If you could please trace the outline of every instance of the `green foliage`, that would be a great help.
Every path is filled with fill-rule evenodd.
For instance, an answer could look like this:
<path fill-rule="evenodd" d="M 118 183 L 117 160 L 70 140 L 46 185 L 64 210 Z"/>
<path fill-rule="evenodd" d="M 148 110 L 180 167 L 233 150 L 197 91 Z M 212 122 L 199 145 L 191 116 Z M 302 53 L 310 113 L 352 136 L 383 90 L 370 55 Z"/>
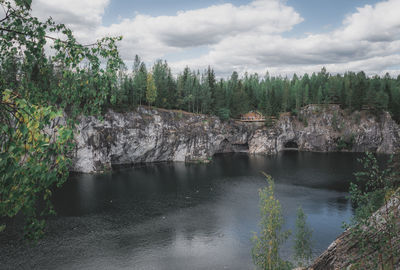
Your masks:
<path fill-rule="evenodd" d="M 231 80 L 229 84 L 231 95 L 230 112 L 233 118 L 239 118 L 241 114 L 247 113 L 249 111 L 249 107 L 248 102 L 249 98 L 247 94 L 244 90 L 244 88 L 242 82 L 238 79 L 238 75 L 235 71 L 231 76 Z"/>
<path fill-rule="evenodd" d="M 307 266 L 310 262 L 312 258 L 312 231 L 307 225 L 306 220 L 306 216 L 301 206 L 298 207 L 296 223 L 295 241 L 294 248 L 295 253 L 294 254 L 294 258 L 297 262 L 299 267 Z"/>
<path fill-rule="evenodd" d="M 354 134 L 352 134 L 349 136 L 342 137 L 338 140 L 337 144 L 337 148 L 339 151 L 344 150 L 351 150 L 354 144 L 355 138 Z"/>
<path fill-rule="evenodd" d="M 351 102 L 352 100 L 351 106 L 350 106 L 352 110 L 361 110 L 361 109 L 363 105 L 364 98 L 366 94 L 367 90 L 367 79 L 365 73 L 361 71 L 361 72 L 357 73 L 353 78 L 353 86 L 354 86 L 351 93 Z"/>
<path fill-rule="evenodd" d="M 120 80 L 124 80 L 125 84 L 121 92 L 127 96 L 126 102 L 128 106 L 135 107 L 138 105 L 142 105 L 145 100 L 145 96 L 147 87 L 147 69 L 145 63 L 141 61 L 140 57 L 137 54 L 135 57 L 132 74 L 127 74 L 127 72 L 123 72 Z"/>
<path fill-rule="evenodd" d="M 265 124 L 266 127 L 269 128 L 273 127 L 275 123 L 274 122 L 270 117 L 267 117 L 264 124 Z"/>
<path fill-rule="evenodd" d="M 122 64 L 116 44 L 122 37 L 112 38 L 106 37 L 92 44 L 86 45 L 78 44 L 71 30 L 62 24 L 57 24 L 50 18 L 43 23 L 30 14 L 30 2 L 21 0 L 13 2 L 5 0 L 0 0 L 0 4 L 5 12 L 5 17 L 0 19 L 0 52 L 2 56 L 0 74 L 3 79 L 3 89 L 7 88 L 18 93 L 31 103 L 44 106 L 51 104 L 58 106 L 74 117 L 80 114 L 99 114 L 107 107 L 115 105 L 118 96 L 117 85 L 117 72 Z M 48 60 L 44 53 L 45 47 L 51 40 L 50 45 L 56 53 Z M 11 76 L 5 76 L 11 65 L 14 72 Z M 58 38 L 52 37 L 53 33 Z"/>
<path fill-rule="evenodd" d="M 332 126 L 334 129 L 334 130 L 338 131 L 340 130 L 339 125 L 338 115 L 336 111 L 333 113 L 332 120 Z"/>
<path fill-rule="evenodd" d="M 247 73 L 241 78 L 236 71 L 230 78 L 217 80 L 213 69 L 209 67 L 202 72 L 191 70 L 187 67 L 175 79 L 166 61 L 157 60 L 151 69 L 156 91 L 147 92 L 147 67 L 138 55 L 134 59 L 133 71 L 129 73 L 120 59 L 116 44 L 121 38 L 104 38 L 92 44 L 82 45 L 77 42 L 71 30 L 61 24 L 57 24 L 50 19 L 45 22 L 41 22 L 30 15 L 29 1 L 18 0 L 19 6 L 5 0 L 0 0 L 7 14 L 5 18 L 0 18 L 0 47 L 2 51 L 2 59 L 0 63 L 0 85 L 17 92 L 34 104 L 49 105 L 56 105 L 73 117 L 83 113 L 99 115 L 109 108 L 133 108 L 146 102 L 161 108 L 185 110 L 191 112 L 210 114 L 221 116 L 221 110 L 225 112 L 229 108 L 229 117 L 237 118 L 245 112 L 258 110 L 269 116 L 276 116 L 283 112 L 299 113 L 301 107 L 313 103 L 323 104 L 330 103 L 340 103 L 341 107 L 359 111 L 365 105 L 376 113 L 388 109 L 396 120 L 400 120 L 400 82 L 389 76 L 369 78 L 361 71 L 357 74 L 350 72 L 340 75 L 330 75 L 324 67 L 320 72 L 311 75 L 305 74 L 301 77 L 295 76 L 291 79 L 279 77 L 271 77 L 268 73 L 264 76 Z M 49 59 L 45 58 L 44 49 L 49 39 L 51 47 L 55 50 L 55 55 Z"/>
<path fill-rule="evenodd" d="M 354 121 L 356 124 L 360 124 L 361 120 L 361 116 L 360 112 L 355 112 L 354 115 Z"/>
<path fill-rule="evenodd" d="M 157 60 L 152 69 L 153 71 L 153 77 L 156 89 L 157 89 L 157 96 L 155 102 L 155 106 L 169 109 L 174 108 L 175 104 L 174 104 L 176 97 L 176 90 L 175 92 L 176 87 L 174 79 L 171 70 L 168 66 L 166 61 Z"/>
<path fill-rule="evenodd" d="M 297 117 L 298 115 L 298 120 L 303 123 L 303 124 L 306 128 L 308 125 L 307 117 L 306 116 L 302 114 L 298 114 Z"/>
<path fill-rule="evenodd" d="M 122 38 L 104 38 L 88 45 L 78 44 L 71 30 L 62 24 L 57 24 L 50 18 L 43 22 L 31 15 L 30 0 L 0 0 L 0 5 L 5 15 L 0 20 L 0 88 L 1 92 L 0 101 L 0 147 L 2 151 L 0 155 L 0 217 L 11 217 L 21 214 L 26 218 L 25 234 L 27 238 L 36 239 L 42 235 L 45 224 L 43 217 L 54 213 L 49 199 L 55 186 L 59 187 L 67 179 L 70 160 L 68 153 L 72 148 L 73 131 L 72 120 L 80 114 L 101 114 L 106 108 L 115 106 L 118 100 L 120 83 L 117 72 L 123 66 L 115 43 Z M 69 115 L 65 125 L 56 124 L 58 117 L 62 116 L 62 111 Z M 48 44 L 53 50 L 54 54 L 48 59 L 44 52 Z M 5 225 L 0 225 L 2 231 Z"/>
<path fill-rule="evenodd" d="M 151 73 L 148 73 L 147 76 L 147 80 L 146 95 L 146 99 L 149 105 L 152 105 L 155 100 L 156 100 L 157 94 L 157 90 L 154 82 L 153 77 Z"/>
<path fill-rule="evenodd" d="M 5 90 L 2 94 L 2 99 L 0 105 L 0 127 L 2 152 L 0 154 L 0 216 L 13 217 L 20 213 L 24 215 L 26 219 L 25 233 L 28 238 L 36 239 L 43 234 L 44 220 L 38 220 L 49 214 L 54 214 L 50 201 L 53 185 L 60 186 L 67 179 L 70 160 L 67 154 L 72 148 L 72 130 L 66 126 L 58 125 L 54 129 L 50 128 L 52 122 L 58 117 L 62 116 L 61 111 L 56 111 L 52 108 L 32 105 L 9 90 Z M 45 207 L 40 211 L 37 207 L 38 202 L 44 202 Z"/>
<path fill-rule="evenodd" d="M 219 110 L 218 108 L 217 115 L 220 119 L 224 121 L 229 120 L 230 116 L 230 110 L 227 108 L 220 108 Z"/>
<path fill-rule="evenodd" d="M 191 112 L 214 114 L 225 120 L 251 110 L 258 110 L 270 116 L 277 116 L 281 112 L 299 113 L 301 107 L 311 103 L 319 104 L 337 102 L 344 108 L 359 110 L 366 104 L 376 111 L 389 110 L 395 120 L 400 121 L 400 78 L 394 79 L 389 76 L 369 78 L 362 72 L 331 76 L 324 67 L 320 72 L 300 77 L 294 75 L 292 79 L 247 73 L 241 78 L 235 71 L 230 78 L 217 80 L 211 66 L 202 72 L 190 70 L 187 66 L 175 79 L 166 61 L 157 61 L 149 73 L 144 62 L 136 55 L 132 73 L 127 71 L 119 55 L 117 44 L 121 37 L 106 37 L 91 44 L 85 45 L 78 43 L 71 30 L 64 25 L 55 23 L 51 18 L 45 21 L 41 21 L 31 15 L 31 0 L 0 0 L 0 5 L 4 15 L 0 20 L 0 88 L 2 92 L 0 110 L 2 134 L 8 134 L 1 137 L 2 157 L 4 175 L 2 179 L 8 180 L 1 184 L 6 186 L 20 178 L 28 180 L 16 164 L 26 169 L 26 174 L 31 174 L 31 182 L 27 183 L 25 188 L 10 191 L 22 194 L 27 198 L 37 197 L 38 192 L 45 190 L 50 182 L 64 179 L 68 159 L 64 151 L 73 135 L 69 126 L 58 130 L 59 137 L 49 140 L 49 144 L 32 144 L 26 152 L 32 151 L 32 157 L 26 161 L 13 152 L 22 149 L 21 145 L 29 145 L 27 132 L 31 132 L 32 127 L 12 113 L 22 115 L 25 109 L 31 115 L 41 115 L 40 120 L 28 120 L 43 128 L 61 109 L 68 117 L 68 123 L 81 114 L 100 115 L 109 108 L 129 109 L 145 103 L 171 109 L 179 109 Z M 1 210 L 2 215 L 14 216 L 19 212 L 24 212 L 28 219 L 37 217 L 33 210 L 33 199 L 15 200 L 22 195 L 13 195 L 10 205 Z M 33 231 L 39 231 L 44 223 L 35 221 L 26 227 Z M 65 158 L 65 163 L 48 167 L 62 152 Z M 46 57 L 45 50 L 49 46 L 54 52 L 51 57 Z M 49 147 L 49 154 L 39 157 L 43 147 Z M 11 111 L 7 106 L 14 103 Z M 41 188 L 32 188 L 37 184 Z M 2 197 L 1 204 L 6 203 Z"/>
<path fill-rule="evenodd" d="M 351 183 L 350 190 L 350 198 L 356 207 L 355 216 L 355 221 L 360 221 L 367 218 L 384 204 L 387 194 L 393 193 L 398 183 L 394 181 L 393 172 L 390 166 L 386 166 L 386 168 L 382 168 L 379 164 L 377 159 L 373 153 L 367 152 L 364 158 L 358 159 L 359 163 L 363 166 L 363 170 L 355 173 L 356 181 Z M 392 157 L 388 162 L 388 164 L 392 164 Z"/>
<path fill-rule="evenodd" d="M 252 253 L 253 262 L 254 262 L 258 269 L 269 270 L 291 269 L 291 263 L 280 258 L 279 251 L 280 245 L 287 239 L 290 234 L 289 231 L 282 232 L 282 227 L 284 222 L 279 201 L 274 197 L 274 182 L 270 175 L 264 174 L 266 176 L 268 184 L 265 188 L 259 190 L 261 219 L 260 224 L 260 232 L 259 236 L 255 233 L 252 239 L 253 244 Z"/>
<path fill-rule="evenodd" d="M 394 269 L 394 259 L 400 255 L 396 246 L 392 241 L 398 234 L 400 229 L 398 224 L 399 220 L 391 209 L 397 208 L 400 200 L 399 194 L 395 192 L 400 185 L 398 174 L 398 164 L 394 166 L 392 158 L 388 161 L 386 168 L 382 168 L 373 154 L 368 152 L 364 158 L 359 160 L 363 167 L 363 170 L 355 173 L 356 178 L 356 182 L 352 182 L 350 186 L 350 197 L 352 202 L 355 207 L 355 213 L 351 224 L 346 225 L 351 228 L 351 239 L 357 244 L 360 261 L 353 262 L 363 269 Z M 390 206 L 388 203 L 393 196 L 397 197 L 397 202 L 394 200 L 395 205 Z M 379 216 L 373 217 L 372 215 L 383 206 L 383 210 Z M 377 254 L 372 258 L 371 254 Z"/>
<path fill-rule="evenodd" d="M 157 60 L 151 69 L 156 91 L 151 91 L 147 97 L 147 69 L 145 63 L 136 55 L 132 72 L 126 70 L 119 56 L 116 44 L 121 38 L 105 38 L 91 44 L 83 45 L 77 42 L 71 30 L 64 25 L 55 23 L 52 19 L 42 22 L 30 15 L 30 0 L 7 1 L 0 0 L 0 3 L 6 12 L 6 18 L 0 18 L 0 46 L 2 57 L 0 64 L 0 86 L 4 89 L 11 89 L 34 104 L 49 105 L 56 105 L 73 117 L 83 113 L 99 115 L 109 108 L 134 108 L 145 103 L 168 109 L 179 109 L 199 113 L 212 114 L 225 117 L 228 108 L 230 117 L 237 118 L 245 112 L 258 110 L 269 116 L 276 116 L 283 112 L 299 113 L 301 107 L 313 103 L 321 104 L 338 103 L 344 108 L 348 108 L 353 111 L 368 108 L 377 114 L 387 109 L 398 122 L 400 118 L 400 81 L 389 76 L 368 78 L 363 72 L 356 73 L 350 72 L 340 75 L 330 75 L 324 67 L 320 72 L 311 75 L 305 74 L 301 77 L 296 75 L 291 79 L 271 76 L 267 73 L 264 77 L 257 74 L 246 74 L 240 78 L 237 72 L 233 72 L 231 78 L 217 80 L 213 69 L 209 66 L 204 72 L 192 70 L 186 67 L 175 79 L 166 61 Z M 55 55 L 47 59 L 43 51 L 47 43 L 55 50 Z"/>
<path fill-rule="evenodd" d="M 371 80 L 366 95 L 364 99 L 365 106 L 372 112 L 376 115 L 379 115 L 383 111 L 387 110 L 389 106 L 389 102 L 392 103 L 393 101 L 392 92 L 390 91 L 389 80 L 385 75 L 385 79 L 382 83 L 381 80 L 378 76 L 374 76 Z"/>

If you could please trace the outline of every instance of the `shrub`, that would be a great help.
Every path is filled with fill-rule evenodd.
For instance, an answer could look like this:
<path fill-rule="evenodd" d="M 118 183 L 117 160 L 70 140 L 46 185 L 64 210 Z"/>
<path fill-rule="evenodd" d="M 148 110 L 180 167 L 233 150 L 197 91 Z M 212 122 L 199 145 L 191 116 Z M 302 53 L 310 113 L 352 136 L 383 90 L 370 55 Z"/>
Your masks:
<path fill-rule="evenodd" d="M 296 223 L 295 243 L 294 248 L 294 258 L 297 262 L 299 267 L 302 267 L 308 265 L 312 258 L 312 231 L 307 225 L 306 220 L 306 216 L 301 206 L 298 207 Z"/>
<path fill-rule="evenodd" d="M 284 221 L 281 211 L 281 205 L 274 195 L 274 182 L 270 175 L 264 174 L 266 176 L 268 184 L 265 188 L 259 190 L 261 220 L 259 225 L 261 230 L 259 236 L 255 233 L 252 239 L 253 244 L 252 253 L 253 262 L 254 262 L 258 269 L 269 270 L 274 270 L 291 269 L 291 263 L 280 258 L 279 253 L 280 245 L 287 239 L 290 234 L 290 231 L 281 232 Z"/>
<path fill-rule="evenodd" d="M 217 110 L 217 115 L 222 121 L 226 121 L 229 120 L 230 116 L 230 110 L 227 108 L 221 108 Z"/>
<path fill-rule="evenodd" d="M 355 138 L 354 134 L 350 135 L 352 136 L 346 137 L 342 137 L 338 140 L 337 144 L 337 148 L 339 151 L 346 150 L 351 150 L 354 144 Z"/>
<path fill-rule="evenodd" d="M 363 165 L 363 170 L 355 173 L 356 181 L 351 183 L 350 188 L 350 198 L 355 208 L 355 214 L 351 224 L 346 224 L 346 228 L 351 228 L 350 233 L 351 241 L 357 244 L 357 252 L 360 259 L 352 263 L 364 269 L 395 269 L 395 259 L 400 256 L 397 244 L 392 242 L 398 234 L 400 230 L 398 222 L 399 220 L 391 209 L 395 209 L 399 207 L 400 196 L 396 190 L 399 186 L 399 179 L 393 168 L 398 169 L 392 166 L 392 158 L 388 161 L 389 166 L 385 169 L 380 166 L 375 156 L 371 153 L 367 152 L 365 158 L 357 160 Z M 383 206 L 383 210 L 379 215 L 371 216 Z M 395 205 L 389 206 L 389 200 Z"/>

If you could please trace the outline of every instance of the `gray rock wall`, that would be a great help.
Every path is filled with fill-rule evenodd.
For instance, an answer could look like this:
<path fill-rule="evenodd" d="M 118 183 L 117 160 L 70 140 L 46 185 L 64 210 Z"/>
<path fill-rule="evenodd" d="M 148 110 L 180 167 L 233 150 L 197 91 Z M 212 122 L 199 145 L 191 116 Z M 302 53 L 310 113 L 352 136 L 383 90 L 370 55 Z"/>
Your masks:
<path fill-rule="evenodd" d="M 72 170 L 89 173 L 109 169 L 113 165 L 129 164 L 147 162 L 174 161 L 208 161 L 215 153 L 238 152 L 245 152 L 257 154 L 273 154 L 282 150 L 287 146 L 297 146 L 300 151 L 375 151 L 383 153 L 393 153 L 400 150 L 400 130 L 398 125 L 393 121 L 388 113 L 382 114 L 379 119 L 364 112 L 356 112 L 352 114 L 347 114 L 336 105 L 322 106 L 310 105 L 300 111 L 299 116 L 282 115 L 278 121 L 271 127 L 266 127 L 263 123 L 221 122 L 218 118 L 175 111 L 140 107 L 134 112 L 124 113 L 108 112 L 102 121 L 94 117 L 82 117 L 75 133 L 76 149 Z"/>
<path fill-rule="evenodd" d="M 378 266 L 375 262 L 379 257 L 379 251 L 376 246 L 365 241 L 368 245 L 363 252 L 361 246 L 361 239 L 352 237 L 350 229 L 341 234 L 319 257 L 315 259 L 311 266 L 306 269 L 311 270 L 325 270 L 348 269 L 366 269 L 376 270 Z M 391 197 L 387 205 L 383 206 L 370 217 L 371 227 L 364 227 L 364 235 L 360 236 L 366 239 L 376 237 L 376 231 L 382 232 L 386 227 L 387 212 L 393 214 L 396 218 L 392 224 L 393 228 L 395 231 L 400 229 L 400 197 L 398 193 Z M 396 233 L 391 239 L 392 247 L 392 251 L 400 250 L 400 234 Z M 395 253 L 395 258 L 393 258 L 394 269 L 399 270 L 400 268 L 400 257 Z M 379 224 L 379 226 L 371 225 L 373 224 Z"/>

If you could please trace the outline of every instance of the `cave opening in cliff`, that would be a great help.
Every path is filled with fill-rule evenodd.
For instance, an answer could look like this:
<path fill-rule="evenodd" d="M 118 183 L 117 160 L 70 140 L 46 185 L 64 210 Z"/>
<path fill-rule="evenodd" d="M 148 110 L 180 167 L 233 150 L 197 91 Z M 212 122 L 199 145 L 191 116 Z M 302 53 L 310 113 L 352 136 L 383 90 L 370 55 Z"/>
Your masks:
<path fill-rule="evenodd" d="M 289 149 L 298 149 L 298 145 L 296 141 L 292 140 L 290 141 L 289 141 L 284 144 L 284 148 Z"/>
<path fill-rule="evenodd" d="M 245 143 L 241 144 L 234 144 L 232 145 L 233 151 L 234 152 L 241 152 L 245 153 L 249 151 L 249 147 L 248 143 Z"/>
<path fill-rule="evenodd" d="M 249 150 L 249 146 L 247 142 L 243 143 L 233 143 L 226 139 L 224 139 L 220 144 L 218 150 L 214 153 L 229 153 L 244 152 L 248 152 Z"/>

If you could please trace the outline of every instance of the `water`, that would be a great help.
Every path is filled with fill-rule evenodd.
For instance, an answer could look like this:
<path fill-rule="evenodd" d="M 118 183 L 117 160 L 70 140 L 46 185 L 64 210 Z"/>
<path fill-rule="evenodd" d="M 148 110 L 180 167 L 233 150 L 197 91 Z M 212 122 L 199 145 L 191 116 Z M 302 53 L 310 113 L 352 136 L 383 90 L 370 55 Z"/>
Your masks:
<path fill-rule="evenodd" d="M 2 239 L 0 250 L 1 268 L 12 269 L 211 269 L 254 269 L 251 259 L 251 232 L 258 231 L 259 212 L 258 203 L 258 189 L 265 186 L 266 182 L 260 171 L 270 173 L 276 181 L 276 197 L 281 201 L 286 229 L 294 229 L 297 207 L 301 204 L 313 230 L 315 256 L 320 253 L 343 231 L 342 222 L 351 219 L 352 207 L 346 198 L 349 182 L 353 178 L 352 173 L 358 167 L 356 159 L 361 155 L 348 153 L 316 153 L 284 152 L 274 156 L 249 156 L 244 154 L 217 155 L 211 164 L 195 164 L 169 163 L 121 169 L 106 175 L 73 175 L 63 187 L 54 194 L 54 203 L 58 216 L 50 220 L 47 235 L 35 246 L 27 246 L 21 242 Z M 282 247 L 282 257 L 291 258 L 293 242 L 292 238 Z"/>

